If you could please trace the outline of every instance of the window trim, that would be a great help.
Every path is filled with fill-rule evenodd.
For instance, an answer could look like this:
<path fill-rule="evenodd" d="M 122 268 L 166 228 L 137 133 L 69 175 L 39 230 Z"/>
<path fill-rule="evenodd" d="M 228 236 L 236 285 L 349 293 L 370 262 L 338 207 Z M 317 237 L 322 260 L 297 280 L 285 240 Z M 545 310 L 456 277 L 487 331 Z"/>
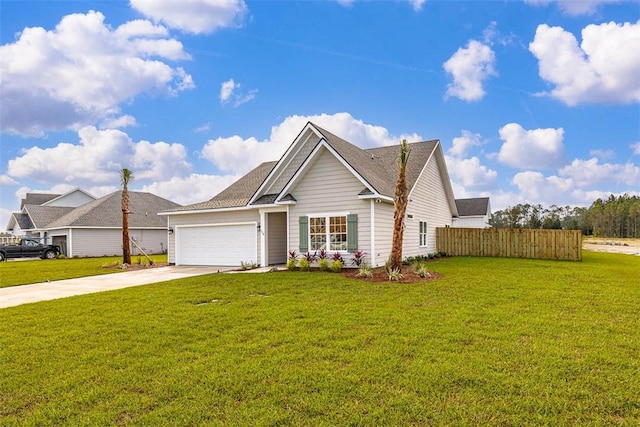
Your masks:
<path fill-rule="evenodd" d="M 419 247 L 427 247 L 428 245 L 428 222 L 425 220 L 420 220 L 419 223 L 418 231 L 419 237 Z M 424 223 L 424 233 L 422 227 L 422 226 Z"/>
<path fill-rule="evenodd" d="M 320 249 L 312 249 L 311 228 L 311 218 L 325 218 L 325 241 L 326 251 L 332 253 L 336 252 L 341 253 L 348 253 L 349 237 L 349 212 L 324 212 L 322 213 L 311 213 L 307 214 L 307 229 L 308 247 L 309 251 L 316 251 Z M 336 250 L 330 249 L 330 238 L 331 234 L 330 229 L 330 217 L 344 217 L 345 225 L 345 232 L 340 234 L 345 234 L 345 250 Z"/>

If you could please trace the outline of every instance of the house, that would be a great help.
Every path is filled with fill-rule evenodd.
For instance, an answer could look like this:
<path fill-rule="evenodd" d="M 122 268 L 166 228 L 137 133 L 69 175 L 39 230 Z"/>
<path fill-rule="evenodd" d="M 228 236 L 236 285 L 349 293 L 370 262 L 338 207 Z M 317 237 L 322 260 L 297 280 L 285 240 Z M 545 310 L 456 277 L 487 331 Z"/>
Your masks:
<path fill-rule="evenodd" d="M 462 228 L 485 228 L 490 227 L 489 222 L 491 215 L 490 201 L 488 196 L 481 198 L 455 199 L 458 212 L 458 217 L 453 219 L 453 227 Z"/>
<path fill-rule="evenodd" d="M 234 266 L 244 262 L 253 262 L 263 266 L 286 263 L 289 250 L 301 253 L 325 250 L 342 254 L 346 265 L 350 266 L 350 253 L 360 249 L 366 253 L 366 262 L 373 266 L 384 265 L 391 251 L 394 210 L 393 199 L 397 177 L 396 159 L 399 153 L 399 146 L 361 149 L 312 123 L 307 123 L 279 161 L 261 164 L 210 200 L 160 213 L 168 218 L 169 236 L 169 262 L 179 265 L 207 265 Z M 409 144 L 411 152 L 407 168 L 409 199 L 403 249 L 404 257 L 436 252 L 435 227 L 452 226 L 452 220 L 458 213 L 440 142 L 434 140 Z"/>
<path fill-rule="evenodd" d="M 13 213 L 6 230 L 17 236 L 30 236 L 61 247 L 62 253 L 69 257 L 84 257 L 122 254 L 122 229 L 121 190 L 97 199 L 81 189 L 76 189 L 63 195 L 28 193 L 21 203 L 21 212 Z M 130 201 L 129 232 L 132 243 L 132 254 L 167 252 L 167 227 L 166 218 L 157 216 L 158 212 L 179 207 L 180 205 L 149 193 L 129 191 Z"/>

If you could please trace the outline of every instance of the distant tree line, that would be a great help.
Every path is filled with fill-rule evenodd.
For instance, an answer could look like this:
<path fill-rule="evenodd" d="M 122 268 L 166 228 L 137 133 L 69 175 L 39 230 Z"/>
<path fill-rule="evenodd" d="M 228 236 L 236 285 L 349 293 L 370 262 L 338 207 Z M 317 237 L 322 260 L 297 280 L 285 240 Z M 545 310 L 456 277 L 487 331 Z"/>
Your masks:
<path fill-rule="evenodd" d="M 584 235 L 592 235 L 602 237 L 625 237 L 636 238 L 640 237 L 640 197 L 625 194 L 617 197 L 612 195 L 606 200 L 598 199 L 588 208 L 567 206 L 563 207 L 555 205 L 546 208 L 541 205 L 519 204 L 493 213 L 489 221 L 490 225 L 497 228 L 569 229 L 580 229 Z"/>

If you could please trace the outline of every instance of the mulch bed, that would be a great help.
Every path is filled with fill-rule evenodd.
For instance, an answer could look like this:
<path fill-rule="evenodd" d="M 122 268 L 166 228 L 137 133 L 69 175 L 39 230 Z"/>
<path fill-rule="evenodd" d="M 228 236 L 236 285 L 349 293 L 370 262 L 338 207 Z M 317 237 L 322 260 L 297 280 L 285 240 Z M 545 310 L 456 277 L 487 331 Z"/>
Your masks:
<path fill-rule="evenodd" d="M 352 279 L 376 283 L 377 282 L 389 282 L 389 276 L 382 267 L 372 269 L 373 277 L 369 278 L 365 278 L 357 277 L 358 269 L 354 268 L 343 269 L 341 273 L 344 276 Z M 430 276 L 423 278 L 414 272 L 411 266 L 403 266 L 401 272 L 402 278 L 393 282 L 398 283 L 406 283 L 427 282 L 436 280 L 442 277 L 440 274 L 432 271 Z"/>

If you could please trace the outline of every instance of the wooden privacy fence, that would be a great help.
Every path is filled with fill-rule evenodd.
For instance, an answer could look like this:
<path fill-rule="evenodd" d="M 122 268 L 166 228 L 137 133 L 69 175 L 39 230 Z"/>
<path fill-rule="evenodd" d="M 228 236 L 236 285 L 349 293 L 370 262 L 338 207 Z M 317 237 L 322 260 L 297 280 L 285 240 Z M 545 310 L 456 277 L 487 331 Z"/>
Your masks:
<path fill-rule="evenodd" d="M 448 227 L 436 229 L 436 241 L 437 251 L 446 253 L 453 256 L 471 256 L 510 257 L 582 261 L 582 235 L 580 230 L 565 230 L 492 228 L 483 229 L 475 228 L 457 228 Z"/>

